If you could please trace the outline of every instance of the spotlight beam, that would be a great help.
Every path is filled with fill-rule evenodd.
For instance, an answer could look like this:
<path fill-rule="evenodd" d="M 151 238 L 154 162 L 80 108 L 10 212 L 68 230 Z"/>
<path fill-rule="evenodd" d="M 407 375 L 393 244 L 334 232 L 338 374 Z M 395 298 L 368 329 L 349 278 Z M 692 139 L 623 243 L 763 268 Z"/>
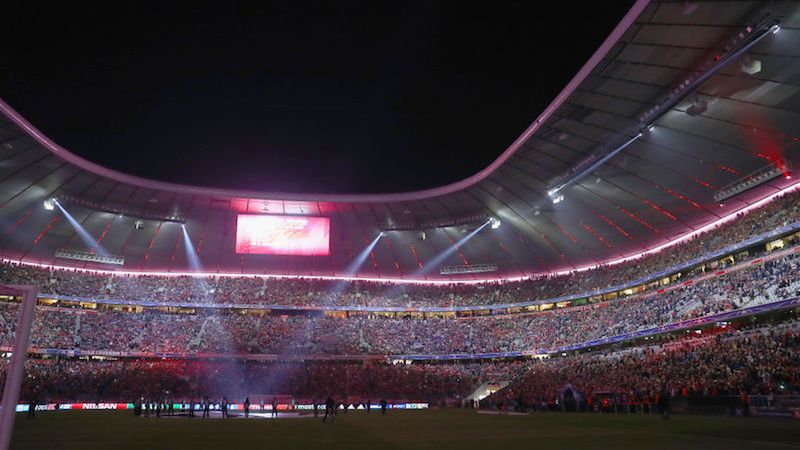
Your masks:
<path fill-rule="evenodd" d="M 364 263 L 369 255 L 375 247 L 380 239 L 385 233 L 381 232 L 349 263 L 344 272 L 344 276 L 350 277 L 354 276 L 363 263 Z"/>
<path fill-rule="evenodd" d="M 381 237 L 383 237 L 385 233 L 381 232 L 348 264 L 342 276 L 349 278 L 354 276 L 366 260 L 377 244 Z M 346 288 L 346 286 L 352 281 L 346 280 L 341 280 L 334 285 L 329 292 L 327 298 L 330 301 L 334 301 Z"/>
<path fill-rule="evenodd" d="M 188 234 L 186 227 L 182 223 L 181 227 L 183 236 L 184 245 L 187 261 L 191 270 L 194 271 L 201 272 L 203 269 L 202 265 L 200 262 L 199 257 L 191 240 Z"/>
<path fill-rule="evenodd" d="M 60 211 L 64 217 L 65 217 L 86 246 L 101 256 L 111 256 L 109 252 L 104 249 L 62 205 L 56 200 L 54 200 L 54 204 Z"/>
<path fill-rule="evenodd" d="M 432 259 L 421 269 L 416 272 L 414 276 L 421 276 L 427 274 L 432 268 L 437 267 L 460 248 L 465 243 L 480 232 L 481 230 L 490 225 L 491 221 L 486 221 L 482 225 L 459 240 L 459 241 L 447 248 Z"/>

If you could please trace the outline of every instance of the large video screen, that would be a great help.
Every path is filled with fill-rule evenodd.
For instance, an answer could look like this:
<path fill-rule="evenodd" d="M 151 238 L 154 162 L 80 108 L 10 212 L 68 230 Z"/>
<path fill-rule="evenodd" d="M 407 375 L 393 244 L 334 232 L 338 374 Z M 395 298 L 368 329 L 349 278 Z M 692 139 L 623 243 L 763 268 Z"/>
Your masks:
<path fill-rule="evenodd" d="M 237 219 L 236 242 L 236 253 L 249 254 L 293 255 L 310 256 L 324 256 L 329 255 L 330 223 L 329 218 L 323 217 L 290 216 L 282 215 L 258 215 L 240 214 Z"/>

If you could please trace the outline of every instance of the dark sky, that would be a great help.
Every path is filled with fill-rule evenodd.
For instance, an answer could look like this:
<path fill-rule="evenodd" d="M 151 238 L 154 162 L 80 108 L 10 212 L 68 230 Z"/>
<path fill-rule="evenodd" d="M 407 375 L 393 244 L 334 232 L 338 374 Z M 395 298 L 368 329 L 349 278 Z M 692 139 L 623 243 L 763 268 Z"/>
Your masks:
<path fill-rule="evenodd" d="M 99 164 L 136 175 L 175 182 L 248 189 L 303 192 L 382 192 L 421 189 L 453 182 L 473 174 L 495 159 L 536 117 L 574 75 L 631 6 L 632 2 L 543 2 L 530 0 L 517 2 L 413 1 L 260 2 L 250 7 L 169 2 L 89 7 L 71 2 L 18 2 L 3 6 L 0 95 L 43 132 L 68 149 Z"/>

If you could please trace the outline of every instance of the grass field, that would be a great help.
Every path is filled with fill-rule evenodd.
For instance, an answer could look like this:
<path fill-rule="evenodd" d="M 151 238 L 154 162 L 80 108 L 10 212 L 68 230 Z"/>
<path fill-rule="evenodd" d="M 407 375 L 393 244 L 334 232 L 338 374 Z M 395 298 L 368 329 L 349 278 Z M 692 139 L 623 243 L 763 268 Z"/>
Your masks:
<path fill-rule="evenodd" d="M 398 412 L 384 417 L 377 414 L 352 413 L 338 418 L 335 424 L 325 423 L 312 419 L 252 420 L 225 420 L 135 418 L 129 413 L 78 412 L 42 413 L 33 421 L 27 421 L 23 415 L 18 415 L 11 447 L 16 450 L 103 449 L 171 450 L 194 449 L 377 449 L 479 449 L 483 450 L 542 449 L 692 449 L 715 450 L 800 448 L 800 422 L 787 420 L 749 419 L 721 417 L 677 416 L 665 423 L 656 416 L 631 416 L 568 414 L 536 414 L 524 416 L 502 416 L 480 415 L 468 410 Z"/>

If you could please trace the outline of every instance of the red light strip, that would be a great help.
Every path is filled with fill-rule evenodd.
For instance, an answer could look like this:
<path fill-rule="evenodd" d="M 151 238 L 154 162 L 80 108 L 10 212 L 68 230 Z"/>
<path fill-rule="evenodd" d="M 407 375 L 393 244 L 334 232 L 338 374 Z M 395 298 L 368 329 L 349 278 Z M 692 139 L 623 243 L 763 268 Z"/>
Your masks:
<path fill-rule="evenodd" d="M 722 165 L 718 165 L 717 167 L 723 170 L 736 175 L 741 177 L 741 173 L 738 171 L 732 168 Z"/>
<path fill-rule="evenodd" d="M 33 241 L 34 246 L 35 244 L 36 246 L 39 242 L 44 236 L 54 225 L 59 219 L 62 216 L 58 215 L 60 216 L 55 216 L 49 223 L 37 236 Z"/>
<path fill-rule="evenodd" d="M 697 178 L 693 178 L 694 181 L 699 184 L 711 190 L 715 189 L 714 186 L 707 182 Z"/>
<path fill-rule="evenodd" d="M 89 269 L 63 266 L 33 262 L 14 260 L 4 257 L 1 261 L 8 263 L 50 269 L 66 270 L 85 273 L 127 276 L 151 276 L 178 277 L 182 276 L 198 278 L 213 277 L 228 277 L 274 279 L 300 279 L 362 281 L 382 282 L 397 284 L 443 285 L 458 284 L 477 284 L 489 282 L 510 282 L 528 280 L 530 276 L 505 277 L 463 280 L 455 279 L 435 279 L 431 280 L 341 276 L 296 275 L 276 274 L 260 274 L 193 272 L 140 271 Z M 547 275 L 562 275 L 590 270 L 603 266 L 614 265 L 637 259 L 643 256 L 653 254 L 672 246 L 692 239 L 698 235 L 724 223 L 734 220 L 740 215 L 761 207 L 773 200 L 788 193 L 800 190 L 800 181 L 785 188 L 779 190 L 747 206 L 726 215 L 699 228 L 657 246 L 622 257 L 595 264 L 572 269 L 558 270 L 534 274 L 538 276 Z"/>
<path fill-rule="evenodd" d="M 655 233 L 659 233 L 659 230 L 655 228 L 647 222 L 639 217 L 635 214 L 631 212 L 624 208 L 620 207 L 619 209 L 635 221 L 640 224 L 644 226 Z"/>
<path fill-rule="evenodd" d="M 634 238 L 622 228 L 602 214 L 598 214 L 599 217 L 608 224 L 610 225 L 614 228 L 620 233 L 626 237 L 630 240 L 633 240 Z"/>
<path fill-rule="evenodd" d="M 602 243 L 608 248 L 612 248 L 613 246 L 609 241 L 605 239 L 602 235 L 591 228 L 590 226 L 583 222 L 580 222 L 580 223 L 584 229 L 585 229 Z"/>
<path fill-rule="evenodd" d="M 460 257 L 462 261 L 465 266 L 469 266 L 469 262 L 465 256 L 461 251 L 460 247 L 455 247 L 456 243 L 456 242 L 444 229 L 443 231 L 444 233 L 450 242 L 452 246 L 456 248 L 456 252 Z M 462 247 L 464 243 L 462 243 Z"/>
<path fill-rule="evenodd" d="M 9 235 L 14 232 L 17 227 L 23 222 L 32 214 L 32 210 L 29 210 L 24 214 L 13 224 L 5 231 L 5 235 Z"/>
<path fill-rule="evenodd" d="M 578 245 L 577 239 L 570 233 L 560 226 L 557 222 L 553 221 L 553 224 L 576 245 Z"/>
<path fill-rule="evenodd" d="M 98 245 L 99 243 L 100 245 L 109 230 L 111 226 L 114 222 L 117 219 L 118 215 L 114 215 L 105 228 L 96 241 Z"/>
<path fill-rule="evenodd" d="M 671 195 L 675 197 L 685 201 L 695 207 L 700 209 L 704 208 L 701 205 L 694 201 L 688 198 L 683 195 L 676 192 L 669 188 L 663 187 L 661 188 L 663 189 Z"/>
<path fill-rule="evenodd" d="M 536 230 L 539 235 L 547 244 L 551 249 L 563 259 L 565 258 L 565 256 L 550 240 L 547 236 L 540 232 L 540 231 Z"/>
<path fill-rule="evenodd" d="M 677 217 L 657 205 L 656 205 L 644 198 L 640 198 L 642 202 L 646 204 L 657 211 L 666 216 L 674 221 L 677 221 Z"/>
<path fill-rule="evenodd" d="M 158 236 L 160 232 L 160 230 L 164 222 L 160 222 L 154 234 L 149 243 L 145 256 L 144 260 L 145 264 L 149 261 L 150 253 L 155 241 Z"/>
<path fill-rule="evenodd" d="M 416 249 L 414 245 L 410 243 L 409 244 L 413 254 L 415 257 L 417 262 L 420 269 L 423 269 L 423 264 L 419 257 Z"/>
<path fill-rule="evenodd" d="M 391 255 L 394 262 L 394 265 L 396 269 L 399 276 L 403 278 L 403 274 L 396 257 L 394 249 L 390 239 L 389 240 L 388 236 L 384 236 L 384 239 L 383 239 L 386 243 L 389 249 L 389 251 Z"/>

